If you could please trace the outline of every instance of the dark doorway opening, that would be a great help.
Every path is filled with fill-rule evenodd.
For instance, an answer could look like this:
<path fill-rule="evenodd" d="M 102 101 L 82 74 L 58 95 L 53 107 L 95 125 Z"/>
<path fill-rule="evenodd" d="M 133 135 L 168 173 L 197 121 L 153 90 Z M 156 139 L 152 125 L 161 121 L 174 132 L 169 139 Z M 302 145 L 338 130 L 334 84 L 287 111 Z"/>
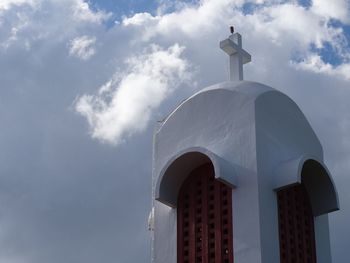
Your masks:
<path fill-rule="evenodd" d="M 280 249 L 280 263 L 316 263 L 315 233 L 314 228 L 314 218 L 309 196 L 303 184 L 299 184 L 279 191 L 277 192 L 278 204 L 279 229 Z"/>
<path fill-rule="evenodd" d="M 178 196 L 177 217 L 177 263 L 233 263 L 233 248 L 232 225 L 232 189 L 214 178 L 214 168 L 210 162 L 201 166 L 192 171 L 182 185 Z"/>

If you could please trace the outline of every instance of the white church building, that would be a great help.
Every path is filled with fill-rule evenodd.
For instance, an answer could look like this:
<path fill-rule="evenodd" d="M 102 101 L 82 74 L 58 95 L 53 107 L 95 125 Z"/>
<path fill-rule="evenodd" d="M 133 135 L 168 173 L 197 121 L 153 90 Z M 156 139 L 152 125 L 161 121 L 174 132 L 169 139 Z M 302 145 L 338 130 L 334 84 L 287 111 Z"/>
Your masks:
<path fill-rule="evenodd" d="M 332 263 L 330 247 L 328 213 L 339 209 L 337 192 L 330 173 L 324 163 L 322 146 L 311 126 L 295 102 L 282 92 L 260 83 L 243 80 L 243 65 L 251 60 L 251 56 L 243 50 L 241 36 L 232 30 L 228 39 L 220 42 L 220 48 L 230 56 L 230 81 L 207 87 L 182 102 L 157 128 L 154 135 L 153 164 L 153 206 L 151 218 L 152 242 L 152 263 L 310 263 Z"/>

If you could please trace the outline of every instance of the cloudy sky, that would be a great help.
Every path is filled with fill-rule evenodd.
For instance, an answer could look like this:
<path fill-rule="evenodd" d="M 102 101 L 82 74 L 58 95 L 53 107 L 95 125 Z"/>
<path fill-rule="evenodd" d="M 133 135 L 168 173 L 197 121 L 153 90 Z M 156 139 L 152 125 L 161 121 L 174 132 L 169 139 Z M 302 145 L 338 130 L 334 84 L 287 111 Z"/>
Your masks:
<path fill-rule="evenodd" d="M 39 263 L 114 262 L 123 263 L 150 262 L 149 234 L 146 225 L 151 202 L 151 171 L 152 133 L 157 121 L 162 119 L 182 100 L 204 87 L 227 79 L 227 57 L 218 47 L 220 41 L 228 36 L 228 26 L 232 24 L 243 36 L 244 47 L 252 54 L 253 61 L 245 67 L 245 78 L 267 84 L 287 94 L 296 101 L 314 128 L 324 146 L 326 163 L 333 175 L 339 194 L 341 210 L 330 215 L 331 238 L 334 263 L 347 263 L 350 236 L 350 111 L 350 0 L 204 0 L 200 1 L 136 0 L 0 0 L 0 259 L 0 263 Z"/>

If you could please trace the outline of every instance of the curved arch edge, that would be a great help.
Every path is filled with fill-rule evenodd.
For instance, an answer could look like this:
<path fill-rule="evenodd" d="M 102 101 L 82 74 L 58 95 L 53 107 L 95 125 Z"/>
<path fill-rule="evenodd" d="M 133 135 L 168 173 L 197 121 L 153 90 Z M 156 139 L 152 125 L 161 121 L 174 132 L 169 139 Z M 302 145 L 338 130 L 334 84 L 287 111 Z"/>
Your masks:
<path fill-rule="evenodd" d="M 183 182 L 191 171 L 200 165 L 211 162 L 214 168 L 215 178 L 219 180 L 233 188 L 237 187 L 237 177 L 235 169 L 228 161 L 220 157 L 214 153 L 202 147 L 190 147 L 178 153 L 169 159 L 160 172 L 157 179 L 155 190 L 155 199 L 173 208 L 177 206 L 177 195 Z"/>
<path fill-rule="evenodd" d="M 277 191 L 281 190 L 292 185 L 304 183 L 308 192 L 313 210 L 314 216 L 318 216 L 339 210 L 339 200 L 337 191 L 331 174 L 323 161 L 313 156 L 304 155 L 299 157 L 282 163 L 274 170 L 273 181 L 274 190 Z M 305 165 L 310 162 L 313 162 L 319 166 L 320 171 L 321 175 L 315 175 L 319 178 L 311 178 L 311 175 L 305 175 L 305 179 L 303 176 L 303 172 Z"/>

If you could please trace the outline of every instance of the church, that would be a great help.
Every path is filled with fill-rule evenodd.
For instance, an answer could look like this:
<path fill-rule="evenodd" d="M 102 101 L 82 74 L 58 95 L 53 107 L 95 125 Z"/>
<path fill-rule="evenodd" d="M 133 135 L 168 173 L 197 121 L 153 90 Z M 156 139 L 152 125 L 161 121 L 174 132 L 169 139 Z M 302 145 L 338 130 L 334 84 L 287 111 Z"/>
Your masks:
<path fill-rule="evenodd" d="M 230 57 L 229 81 L 204 88 L 180 104 L 155 130 L 153 149 L 152 192 L 153 207 L 150 217 L 150 227 L 152 235 L 152 263 L 310 263 L 332 263 L 330 244 L 328 214 L 339 209 L 337 192 L 330 173 L 323 160 L 323 150 L 320 142 L 305 116 L 293 100 L 278 90 L 260 83 L 243 80 L 243 65 L 251 61 L 251 55 L 243 49 L 241 35 L 231 28 L 231 35 L 220 43 L 220 48 Z"/>

